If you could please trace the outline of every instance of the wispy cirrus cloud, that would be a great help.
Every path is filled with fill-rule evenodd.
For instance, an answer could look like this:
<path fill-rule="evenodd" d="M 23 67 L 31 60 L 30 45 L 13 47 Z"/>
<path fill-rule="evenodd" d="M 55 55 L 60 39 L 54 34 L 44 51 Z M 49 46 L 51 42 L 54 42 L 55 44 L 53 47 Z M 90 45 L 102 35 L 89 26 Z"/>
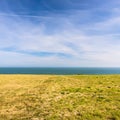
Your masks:
<path fill-rule="evenodd" d="M 45 11 L 39 14 L 30 14 L 24 11 L 21 13 L 16 13 L 15 11 L 7 10 L 7 12 L 0 11 L 0 55 L 1 57 L 0 62 L 0 66 L 83 66 L 120 66 L 120 53 L 117 51 L 120 51 L 119 28 L 120 19 L 119 17 L 118 10 L 115 3 L 113 1 L 114 5 L 109 6 L 113 9 L 106 8 L 101 10 L 103 6 L 99 6 L 99 10 L 95 7 L 92 9 L 86 9 L 86 7 L 79 9 L 68 9 L 64 11 L 53 12 L 49 11 L 45 12 Z M 105 15 L 103 17 L 103 11 L 105 11 Z M 69 1 L 69 4 L 72 4 L 72 1 Z M 89 4 L 91 3 L 86 3 Z"/>

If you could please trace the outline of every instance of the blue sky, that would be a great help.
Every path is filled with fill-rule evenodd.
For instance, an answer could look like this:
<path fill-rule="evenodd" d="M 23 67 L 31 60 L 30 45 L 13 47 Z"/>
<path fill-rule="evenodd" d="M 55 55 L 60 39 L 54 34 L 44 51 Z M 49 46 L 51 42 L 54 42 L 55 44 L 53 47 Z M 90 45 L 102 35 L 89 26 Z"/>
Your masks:
<path fill-rule="evenodd" d="M 120 67 L 120 0 L 0 0 L 0 67 L 55 67 L 59 66 L 60 67 Z"/>

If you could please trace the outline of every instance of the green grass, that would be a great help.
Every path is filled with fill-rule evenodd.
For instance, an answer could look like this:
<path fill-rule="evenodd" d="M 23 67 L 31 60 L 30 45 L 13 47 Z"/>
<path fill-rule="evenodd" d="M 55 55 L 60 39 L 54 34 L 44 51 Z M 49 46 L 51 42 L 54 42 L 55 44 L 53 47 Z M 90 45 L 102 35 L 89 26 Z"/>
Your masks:
<path fill-rule="evenodd" d="M 0 120 L 120 120 L 120 75 L 68 75 L 64 76 L 50 75 L 0 75 Z"/>

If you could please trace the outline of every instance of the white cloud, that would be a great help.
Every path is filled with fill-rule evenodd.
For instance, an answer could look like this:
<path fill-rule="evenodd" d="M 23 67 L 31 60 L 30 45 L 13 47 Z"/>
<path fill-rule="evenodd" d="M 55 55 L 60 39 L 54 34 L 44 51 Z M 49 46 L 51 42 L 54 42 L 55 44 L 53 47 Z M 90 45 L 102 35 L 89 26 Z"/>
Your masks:
<path fill-rule="evenodd" d="M 114 31 L 116 30 L 115 26 L 120 25 L 120 20 L 119 16 L 112 16 L 109 20 L 109 18 L 104 21 L 92 23 L 90 26 L 86 25 L 76 24 L 73 16 L 77 16 L 75 15 L 69 15 L 71 16 L 67 18 L 64 16 L 59 16 L 55 17 L 55 15 L 48 17 L 30 16 L 26 16 L 26 18 L 22 19 L 22 16 L 13 15 L 9 16 L 2 14 L 0 17 L 0 66 L 120 66 L 120 55 L 118 51 L 120 51 L 120 47 L 119 34 L 115 34 Z M 29 52 L 35 52 L 39 53 L 40 52 L 59 53 L 63 53 L 67 55 L 71 55 L 72 57 L 71 58 L 67 57 L 62 57 L 58 55 L 42 56 L 38 56 L 33 54 L 31 55 L 27 53 Z M 106 34 L 106 29 L 109 31 L 110 28 L 115 28 L 112 30 L 114 34 L 112 34 L 108 32 Z M 50 26 L 49 27 L 50 23 L 54 25 L 53 21 L 54 22 L 55 20 L 57 24 L 60 24 L 57 26 Z M 95 32 L 100 30 L 101 34 L 92 34 L 92 30 Z M 78 20 L 81 18 L 83 22 L 84 21 L 82 17 L 78 16 L 77 18 Z M 33 17 L 38 20 L 37 22 L 29 19 L 34 19 Z M 77 13 L 78 15 L 78 10 Z M 84 16 L 85 17 L 88 15 Z M 50 34 L 48 33 L 51 32 Z M 11 50 L 8 49 L 13 49 Z"/>

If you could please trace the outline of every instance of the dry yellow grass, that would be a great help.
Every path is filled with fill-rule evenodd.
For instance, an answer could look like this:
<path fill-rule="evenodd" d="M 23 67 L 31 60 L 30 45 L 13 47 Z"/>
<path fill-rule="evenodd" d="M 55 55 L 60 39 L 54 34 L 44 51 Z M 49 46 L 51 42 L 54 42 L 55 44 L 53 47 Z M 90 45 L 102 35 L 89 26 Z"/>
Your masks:
<path fill-rule="evenodd" d="M 0 75 L 0 120 L 120 120 L 120 75 L 68 75 L 64 76 L 50 75 Z"/>

